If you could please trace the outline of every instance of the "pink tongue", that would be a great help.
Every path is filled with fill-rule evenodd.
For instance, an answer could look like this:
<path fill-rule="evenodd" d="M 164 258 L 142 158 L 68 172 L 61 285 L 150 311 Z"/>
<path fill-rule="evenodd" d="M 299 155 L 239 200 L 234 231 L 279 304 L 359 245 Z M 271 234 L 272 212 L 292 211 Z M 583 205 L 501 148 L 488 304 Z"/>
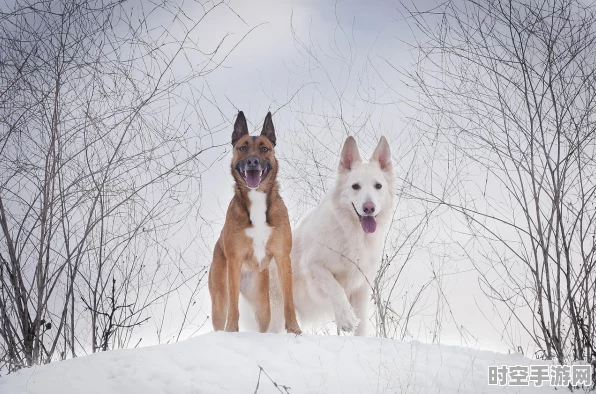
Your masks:
<path fill-rule="evenodd" d="M 246 179 L 247 185 L 251 188 L 255 188 L 259 186 L 260 182 L 260 177 L 261 171 L 259 170 L 249 170 L 247 171 L 246 172 Z"/>
<path fill-rule="evenodd" d="M 374 217 L 372 216 L 363 216 L 360 218 L 362 229 L 367 233 L 374 233 L 376 229 L 376 221 Z"/>

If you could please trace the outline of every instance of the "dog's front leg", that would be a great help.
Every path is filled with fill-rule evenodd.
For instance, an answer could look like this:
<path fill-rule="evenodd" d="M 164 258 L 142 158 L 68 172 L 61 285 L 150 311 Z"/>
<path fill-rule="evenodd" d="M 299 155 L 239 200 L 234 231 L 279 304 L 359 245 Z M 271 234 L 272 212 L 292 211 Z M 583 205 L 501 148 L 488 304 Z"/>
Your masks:
<path fill-rule="evenodd" d="M 367 283 L 363 285 L 350 296 L 350 303 L 355 312 L 356 316 L 360 321 L 356 329 L 355 334 L 357 336 L 366 336 L 368 327 L 369 317 L 369 306 L 371 294 L 371 290 Z"/>
<path fill-rule="evenodd" d="M 284 310 L 285 326 L 288 333 L 301 334 L 302 332 L 297 322 L 293 297 L 293 288 L 291 262 L 290 255 L 287 253 L 280 253 L 273 257 L 275 257 L 276 264 L 283 297 Z"/>
<path fill-rule="evenodd" d="M 317 286 L 321 292 L 329 298 L 332 304 L 334 311 L 336 324 L 339 330 L 349 332 L 353 332 L 357 327 L 359 320 L 354 313 L 349 301 L 343 288 L 337 281 L 328 269 L 314 263 L 311 267 L 311 281 Z"/>
<path fill-rule="evenodd" d="M 241 276 L 241 271 L 243 260 L 235 256 L 228 258 L 227 270 L 228 288 L 228 297 L 227 320 L 225 328 L 225 331 L 232 332 L 237 332 L 239 323 L 239 300 Z"/>
<path fill-rule="evenodd" d="M 214 330 L 217 331 L 223 330 L 225 328 L 228 306 L 227 281 L 228 283 L 226 258 L 221 247 L 220 241 L 218 241 L 215 246 L 212 264 L 210 265 L 208 286 L 212 302 L 212 322 Z"/>

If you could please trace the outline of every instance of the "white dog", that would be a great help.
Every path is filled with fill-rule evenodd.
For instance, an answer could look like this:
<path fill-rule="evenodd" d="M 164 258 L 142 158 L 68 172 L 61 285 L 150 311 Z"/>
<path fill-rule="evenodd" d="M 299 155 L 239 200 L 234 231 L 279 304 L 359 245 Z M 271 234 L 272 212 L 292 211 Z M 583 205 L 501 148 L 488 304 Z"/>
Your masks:
<path fill-rule="evenodd" d="M 368 307 L 371 300 L 372 285 L 382 257 L 382 242 L 391 218 L 395 186 L 395 176 L 392 169 L 390 146 L 382 136 L 368 163 L 362 161 L 355 139 L 350 136 L 345 141 L 341 155 L 336 183 L 318 207 L 308 214 L 293 232 L 292 261 L 294 300 L 298 316 L 302 323 L 314 322 L 334 316 L 338 330 L 350 332 L 355 331 L 355 335 L 367 335 Z M 269 332 L 279 332 L 283 330 L 283 311 L 276 271 L 270 271 L 272 316 Z M 244 286 L 252 285 L 245 282 Z"/>

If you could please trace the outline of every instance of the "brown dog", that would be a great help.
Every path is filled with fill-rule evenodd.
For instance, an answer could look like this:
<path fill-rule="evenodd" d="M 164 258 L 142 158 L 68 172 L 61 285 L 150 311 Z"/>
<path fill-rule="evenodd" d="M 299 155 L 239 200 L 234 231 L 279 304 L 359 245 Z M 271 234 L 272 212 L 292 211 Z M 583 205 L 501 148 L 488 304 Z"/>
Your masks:
<path fill-rule="evenodd" d="M 283 296 L 286 331 L 297 334 L 302 333 L 296 320 L 293 298 L 291 262 L 290 257 L 292 242 L 291 230 L 286 206 L 278 192 L 278 186 L 276 178 L 278 166 L 274 153 L 276 139 L 270 111 L 266 116 L 261 136 L 249 136 L 246 120 L 243 113 L 239 111 L 232 136 L 233 154 L 231 169 L 235 182 L 235 194 L 228 208 L 224 227 L 215 246 L 213 259 L 209 274 L 209 289 L 212 301 L 212 319 L 214 330 L 238 331 L 239 313 L 238 307 L 242 270 L 256 271 L 256 296 L 249 300 L 255 312 L 260 331 L 265 333 L 269 327 L 271 316 L 269 294 L 269 267 L 272 257 L 276 263 Z"/>

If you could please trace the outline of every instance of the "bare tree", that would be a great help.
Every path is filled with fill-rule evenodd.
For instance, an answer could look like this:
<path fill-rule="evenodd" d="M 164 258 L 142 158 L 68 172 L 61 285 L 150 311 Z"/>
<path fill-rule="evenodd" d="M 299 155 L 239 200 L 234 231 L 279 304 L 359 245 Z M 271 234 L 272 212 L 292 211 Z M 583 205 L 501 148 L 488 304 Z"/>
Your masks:
<path fill-rule="evenodd" d="M 199 45 L 197 28 L 220 3 L 135 3 L 99 0 L 20 0 L 0 7 L 0 291 L 0 369 L 13 370 L 89 352 L 127 346 L 135 329 L 152 317 L 153 308 L 183 286 L 196 290 L 204 274 L 199 268 L 190 270 L 179 254 L 164 243 L 198 201 L 200 175 L 207 165 L 198 158 L 213 146 L 212 134 L 219 126 L 211 127 L 201 113 L 204 95 L 199 83 L 222 63 L 242 37 L 223 50 L 225 37 L 211 37 L 212 43 Z M 194 19 L 185 12 L 190 5 Z"/>
<path fill-rule="evenodd" d="M 405 13 L 419 39 L 414 48 L 419 55 L 417 64 L 403 75 L 417 91 L 420 114 L 417 124 L 430 143 L 444 154 L 444 165 L 435 169 L 436 176 L 459 185 L 457 192 L 447 197 L 430 188 L 418 187 L 417 196 L 426 201 L 449 207 L 462 218 L 462 226 L 452 225 L 469 231 L 458 238 L 463 250 L 478 271 L 482 287 L 498 308 L 506 332 L 516 322 L 532 341 L 538 356 L 563 362 L 574 360 L 592 361 L 596 356 L 596 255 L 596 32 L 596 8 L 581 1 L 448 1 L 428 11 L 406 6 Z"/>

